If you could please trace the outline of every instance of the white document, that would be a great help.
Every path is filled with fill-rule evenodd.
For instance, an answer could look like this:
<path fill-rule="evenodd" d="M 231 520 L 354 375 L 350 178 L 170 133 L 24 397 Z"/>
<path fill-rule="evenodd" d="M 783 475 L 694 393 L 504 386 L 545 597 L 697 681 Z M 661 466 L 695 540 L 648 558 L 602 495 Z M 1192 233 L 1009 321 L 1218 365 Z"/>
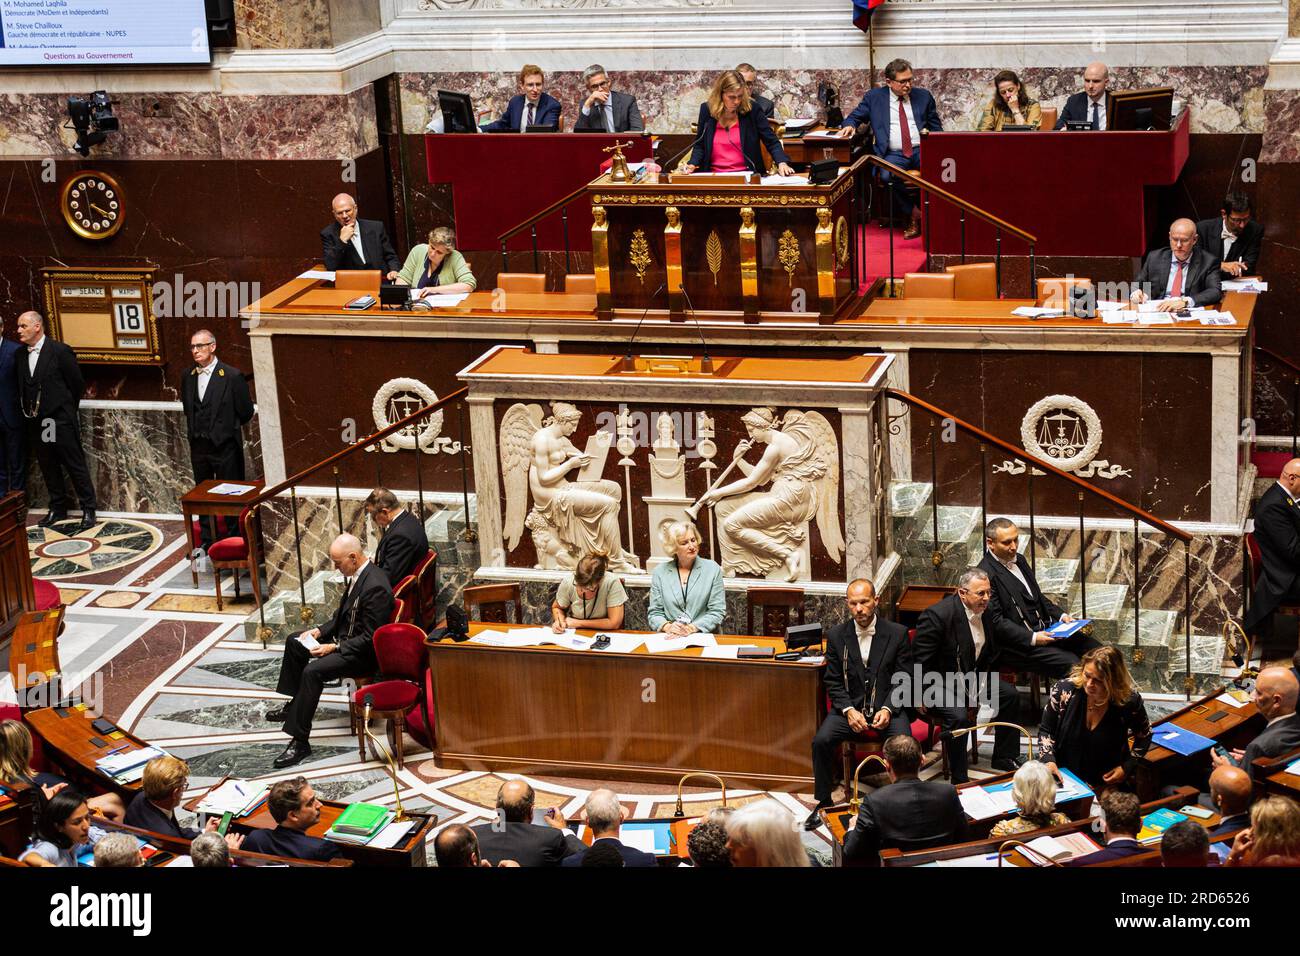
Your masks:
<path fill-rule="evenodd" d="M 498 647 L 502 647 L 513 646 L 504 632 L 489 630 L 481 631 L 468 639 L 468 643 L 474 643 L 487 646 Z"/>
<path fill-rule="evenodd" d="M 308 633 L 304 632 L 297 637 L 298 642 L 309 651 L 317 649 L 320 645 L 318 641 Z"/>
<path fill-rule="evenodd" d="M 1223 291 L 1232 291 L 1254 293 L 1268 291 L 1268 282 L 1261 279 L 1234 279 L 1232 280 L 1222 280 L 1221 285 Z"/>
<path fill-rule="evenodd" d="M 1297 760 L 1288 765 L 1285 769 L 1285 773 L 1292 775 L 1300 776 L 1300 760 Z"/>
<path fill-rule="evenodd" d="M 663 653 L 682 650 L 689 647 L 711 648 L 716 646 L 716 641 L 712 634 L 697 632 L 690 635 L 678 637 L 662 634 L 647 635 L 643 640 L 649 653 Z"/>
<path fill-rule="evenodd" d="M 1137 322 L 1140 314 L 1135 310 L 1126 309 L 1124 310 L 1115 310 L 1102 313 L 1102 320 L 1104 324 L 1133 324 Z"/>
<path fill-rule="evenodd" d="M 460 304 L 466 299 L 469 294 L 467 291 L 462 293 L 432 294 L 421 297 L 420 301 L 432 308 L 441 308 L 452 307 Z"/>
<path fill-rule="evenodd" d="M 198 807 L 198 812 L 210 814 L 223 814 L 227 811 L 240 816 L 254 799 L 267 792 L 266 786 L 251 783 L 247 781 L 230 779 L 218 788 L 206 794 Z"/>
<path fill-rule="evenodd" d="M 997 815 L 1001 812 L 989 793 L 977 786 L 959 789 L 958 793 L 960 802 L 967 816 L 974 820 L 986 819 Z"/>
<path fill-rule="evenodd" d="M 980 853 L 974 855 L 944 860 L 939 860 L 934 864 L 940 867 L 957 867 L 961 868 L 976 867 L 998 867 L 997 853 L 991 854 Z"/>
<path fill-rule="evenodd" d="M 414 820 L 396 821 L 390 823 L 385 827 L 370 841 L 369 846 L 384 849 L 390 849 L 397 846 L 415 824 Z"/>
<path fill-rule="evenodd" d="M 1236 708 L 1241 708 L 1246 706 L 1245 702 L 1240 701 L 1228 693 L 1223 693 L 1215 699 Z"/>
<path fill-rule="evenodd" d="M 835 130 L 823 130 L 819 131 L 812 131 L 805 134 L 803 138 L 806 140 L 837 140 L 841 138 Z"/>
<path fill-rule="evenodd" d="M 1069 847 L 1050 836 L 1042 836 L 1027 842 L 1027 847 L 1051 860 L 1059 862 L 1071 858 L 1073 854 Z M 1033 855 L 1028 855 L 1029 860 L 1040 865 L 1045 865 Z"/>
<path fill-rule="evenodd" d="M 193 868 L 194 864 L 192 858 L 188 855 L 181 855 L 162 865 L 171 868 Z"/>
<path fill-rule="evenodd" d="M 1163 312 L 1139 312 L 1138 320 L 1138 324 L 1142 326 L 1171 325 L 1175 325 L 1175 317 L 1173 313 Z"/>
<path fill-rule="evenodd" d="M 318 280 L 335 282 L 335 272 L 331 271 L 317 270 L 309 270 L 300 274 L 297 278 Z"/>
<path fill-rule="evenodd" d="M 1096 310 L 1100 312 L 1104 311 L 1127 310 L 1131 308 L 1129 301 L 1105 300 L 1098 300 L 1096 303 Z"/>
<path fill-rule="evenodd" d="M 601 632 L 607 634 L 611 640 L 610 646 L 602 649 L 591 648 L 600 652 L 619 653 L 631 653 L 641 646 L 645 639 L 645 635 L 625 632 Z"/>
<path fill-rule="evenodd" d="M 738 653 L 740 645 L 716 645 L 704 648 L 700 656 L 703 658 L 716 659 L 728 659 L 733 660 L 738 659 Z"/>
<path fill-rule="evenodd" d="M 630 829 L 624 828 L 619 831 L 619 840 L 625 845 L 652 855 L 656 855 L 655 831 L 649 828 L 641 829 Z"/>
<path fill-rule="evenodd" d="M 1208 312 L 1198 317 L 1202 325 L 1225 326 L 1237 324 L 1235 317 L 1231 312 Z"/>
<path fill-rule="evenodd" d="M 817 123 L 816 118 L 809 117 L 807 118 L 791 118 L 784 121 L 783 125 L 787 131 L 801 130 L 810 128 Z"/>
<path fill-rule="evenodd" d="M 792 185 L 803 186 L 810 185 L 807 176 L 794 175 L 790 176 L 774 175 L 764 176 L 761 180 L 761 185 L 767 186 L 782 185 Z"/>
<path fill-rule="evenodd" d="M 1030 306 L 1022 306 L 1012 310 L 1012 314 L 1019 317 L 1034 319 L 1057 317 L 1062 317 L 1066 314 L 1064 310 L 1057 308 L 1053 308 Z"/>
<path fill-rule="evenodd" d="M 239 496 L 254 490 L 257 486 L 253 485 L 234 483 L 223 483 L 213 487 L 209 493 L 222 495 Z"/>

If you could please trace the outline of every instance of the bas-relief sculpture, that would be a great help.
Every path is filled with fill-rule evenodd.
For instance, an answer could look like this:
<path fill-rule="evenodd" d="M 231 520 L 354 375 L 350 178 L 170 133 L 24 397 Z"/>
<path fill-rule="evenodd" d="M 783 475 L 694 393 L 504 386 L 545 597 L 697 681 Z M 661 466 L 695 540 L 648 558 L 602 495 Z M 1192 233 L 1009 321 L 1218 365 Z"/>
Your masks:
<path fill-rule="evenodd" d="M 810 525 L 815 520 L 823 548 L 835 564 L 843 563 L 845 543 L 839 516 L 840 457 L 839 441 L 829 421 L 818 411 L 790 410 L 780 417 L 772 407 L 757 407 L 740 417 L 749 436 L 735 447 L 731 463 L 694 504 L 686 489 L 687 457 L 682 454 L 673 418 L 664 412 L 655 419 L 655 436 L 647 460 L 651 493 L 643 499 L 650 540 L 655 542 L 665 524 L 685 518 L 698 520 L 703 508 L 709 508 L 703 527 L 717 543 L 724 574 L 791 581 L 812 579 Z M 504 537 L 507 557 L 518 545 L 526 528 L 532 535 L 540 569 L 571 569 L 586 552 L 603 551 L 616 571 L 640 571 L 641 559 L 622 544 L 620 513 L 631 490 L 625 495 L 618 483 L 601 477 L 611 436 L 606 430 L 593 433 L 584 452 L 570 442 L 582 414 L 569 403 L 554 402 L 548 419 L 539 404 L 514 403 L 506 412 L 499 427 L 499 446 L 505 497 Z M 699 413 L 701 468 L 711 479 L 716 452 L 712 418 Z M 620 410 L 618 448 L 625 473 L 636 464 Z M 765 446 L 756 464 L 750 464 L 743 456 L 757 445 Z M 629 543 L 634 531 L 633 508 L 625 515 Z M 645 567 L 652 570 L 664 558 L 650 554 Z M 743 476 L 724 485 L 734 467 Z M 575 468 L 581 470 L 575 481 L 568 477 Z"/>

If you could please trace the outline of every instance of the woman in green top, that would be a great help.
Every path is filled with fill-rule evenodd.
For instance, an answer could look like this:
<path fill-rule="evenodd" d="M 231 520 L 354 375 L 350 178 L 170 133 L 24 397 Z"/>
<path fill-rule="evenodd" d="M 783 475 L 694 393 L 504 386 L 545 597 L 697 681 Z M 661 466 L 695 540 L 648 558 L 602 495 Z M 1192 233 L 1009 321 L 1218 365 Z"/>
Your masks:
<path fill-rule="evenodd" d="M 476 287 L 476 281 L 463 255 L 454 249 L 454 233 L 449 227 L 438 227 L 430 232 L 427 244 L 416 245 L 409 253 L 396 281 L 414 288 L 418 292 L 411 298 L 416 299 L 438 294 L 454 294 L 472 292 Z"/>
<path fill-rule="evenodd" d="M 997 73 L 993 81 L 994 93 L 982 115 L 976 131 L 1000 131 L 1006 126 L 1027 126 L 1037 131 L 1041 124 L 1041 108 L 1039 103 L 1031 99 L 1017 74 L 1009 69 Z"/>
<path fill-rule="evenodd" d="M 568 628 L 582 628 L 616 630 L 622 627 L 624 616 L 624 608 L 627 598 L 621 579 L 612 574 L 606 574 L 607 558 L 602 554 L 589 554 L 580 559 L 571 577 L 561 582 L 551 607 L 553 619 L 552 626 L 557 634 Z"/>

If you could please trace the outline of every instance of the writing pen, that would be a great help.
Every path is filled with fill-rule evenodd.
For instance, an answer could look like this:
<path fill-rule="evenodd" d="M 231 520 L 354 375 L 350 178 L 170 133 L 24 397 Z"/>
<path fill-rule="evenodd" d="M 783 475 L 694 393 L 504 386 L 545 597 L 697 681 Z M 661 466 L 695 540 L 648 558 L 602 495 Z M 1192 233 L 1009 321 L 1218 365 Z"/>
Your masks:
<path fill-rule="evenodd" d="M 131 748 L 131 744 L 127 744 L 110 751 L 103 756 L 106 757 L 114 755 L 120 752 L 123 752 Z"/>

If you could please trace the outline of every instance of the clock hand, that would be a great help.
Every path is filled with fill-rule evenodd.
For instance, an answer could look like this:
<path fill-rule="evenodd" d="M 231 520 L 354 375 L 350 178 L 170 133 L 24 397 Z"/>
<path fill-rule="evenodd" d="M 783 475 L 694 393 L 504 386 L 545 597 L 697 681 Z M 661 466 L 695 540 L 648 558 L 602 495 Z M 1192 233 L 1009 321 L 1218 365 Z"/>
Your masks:
<path fill-rule="evenodd" d="M 109 214 L 107 212 L 91 202 L 90 207 L 91 209 L 103 215 L 107 216 Z"/>

